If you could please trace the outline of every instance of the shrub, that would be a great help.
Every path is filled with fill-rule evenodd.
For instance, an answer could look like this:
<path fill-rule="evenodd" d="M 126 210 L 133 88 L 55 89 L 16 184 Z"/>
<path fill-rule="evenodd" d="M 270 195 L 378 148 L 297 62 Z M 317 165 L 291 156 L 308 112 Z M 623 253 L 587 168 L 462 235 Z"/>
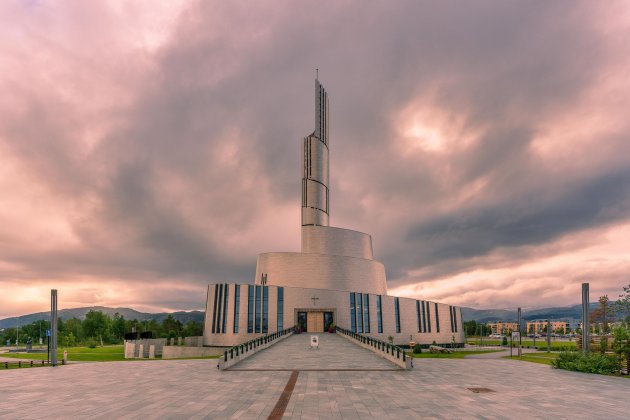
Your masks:
<path fill-rule="evenodd" d="M 596 353 L 589 353 L 585 354 L 581 352 L 573 351 L 575 352 L 562 352 L 557 359 L 552 361 L 552 366 L 555 368 L 589 373 L 608 374 L 616 373 L 619 370 L 617 361 L 613 358 L 608 356 Z"/>
<path fill-rule="evenodd" d="M 502 340 L 502 345 L 504 345 L 504 346 L 508 344 L 508 342 L 507 337 L 504 336 Z"/>
<path fill-rule="evenodd" d="M 89 348 L 93 349 L 97 347 L 97 342 L 94 340 L 90 340 L 86 342 L 88 347 Z"/>
<path fill-rule="evenodd" d="M 422 353 L 422 349 L 420 344 L 415 344 L 413 348 L 413 353 L 416 354 L 420 354 Z"/>

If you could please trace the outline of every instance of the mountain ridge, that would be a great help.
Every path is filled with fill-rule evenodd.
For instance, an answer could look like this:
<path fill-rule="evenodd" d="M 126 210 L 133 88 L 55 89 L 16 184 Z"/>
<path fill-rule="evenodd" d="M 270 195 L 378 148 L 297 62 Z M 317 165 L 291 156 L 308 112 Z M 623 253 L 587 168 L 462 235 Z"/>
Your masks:
<path fill-rule="evenodd" d="M 152 319 L 161 322 L 169 315 L 183 323 L 190 321 L 203 322 L 205 311 L 178 311 L 170 313 L 166 312 L 156 313 L 141 312 L 131 308 L 121 307 L 116 308 L 100 306 L 84 307 L 63 309 L 59 311 L 59 317 L 65 320 L 75 317 L 81 319 L 85 319 L 85 314 L 91 310 L 99 310 L 111 316 L 118 313 L 126 319 L 143 321 Z M 542 319 L 563 320 L 581 320 L 581 303 L 576 305 L 541 308 L 523 308 L 522 315 L 524 320 Z M 517 309 L 478 309 L 467 307 L 462 307 L 462 317 L 464 321 L 474 320 L 478 322 L 499 321 L 517 321 Z M 26 325 L 41 319 L 49 320 L 51 312 L 38 312 L 16 317 L 11 317 L 0 320 L 0 328 L 12 328 L 18 325 Z M 598 306 L 598 302 L 590 302 L 590 312 Z"/>
<path fill-rule="evenodd" d="M 90 307 L 71 308 L 59 310 L 58 317 L 65 320 L 75 317 L 79 319 L 85 319 L 85 316 L 90 310 L 101 311 L 112 317 L 117 312 L 126 319 L 132 320 L 136 319 L 140 321 L 149 320 L 163 321 L 168 315 L 172 315 L 175 319 L 183 323 L 190 321 L 203 322 L 205 312 L 201 311 L 178 311 L 169 313 L 165 312 L 159 313 L 153 313 L 141 312 L 131 308 L 120 307 L 116 308 L 101 306 L 94 306 Z M 19 325 L 26 325 L 39 320 L 50 320 L 50 311 L 45 312 L 40 312 L 14 317 L 5 318 L 0 320 L 0 328 L 13 328 Z"/>

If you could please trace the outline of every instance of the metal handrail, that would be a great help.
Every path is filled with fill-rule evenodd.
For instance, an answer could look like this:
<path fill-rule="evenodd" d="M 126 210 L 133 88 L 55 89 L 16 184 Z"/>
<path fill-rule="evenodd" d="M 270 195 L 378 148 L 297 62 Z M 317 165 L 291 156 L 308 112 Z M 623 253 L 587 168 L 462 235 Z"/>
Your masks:
<path fill-rule="evenodd" d="M 290 333 L 294 332 L 295 327 L 291 327 L 280 331 L 260 337 L 255 338 L 244 343 L 233 346 L 229 348 L 224 351 L 224 361 L 227 362 L 228 360 L 228 353 L 230 360 L 243 354 L 247 354 L 250 350 L 254 350 L 261 345 L 269 343 L 277 339 Z"/>
<path fill-rule="evenodd" d="M 341 328 L 337 326 L 336 331 L 341 333 L 354 339 L 355 340 L 368 345 L 384 353 L 390 354 L 400 360 L 402 355 L 402 361 L 405 362 L 407 357 L 405 351 L 398 346 L 367 336 L 365 336 L 355 332 Z"/>

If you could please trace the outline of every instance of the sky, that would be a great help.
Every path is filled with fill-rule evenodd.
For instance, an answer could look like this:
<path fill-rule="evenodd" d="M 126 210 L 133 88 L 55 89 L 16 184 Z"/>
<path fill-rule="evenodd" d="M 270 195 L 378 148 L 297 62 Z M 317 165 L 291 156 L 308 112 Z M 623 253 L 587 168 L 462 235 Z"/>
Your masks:
<path fill-rule="evenodd" d="M 59 308 L 99 305 L 131 308 L 152 312 L 204 309 L 208 282 L 253 282 L 257 253 L 300 250 L 300 140 L 314 130 L 314 69 L 330 96 L 331 225 L 371 233 L 376 258 L 385 264 L 390 294 L 480 308 L 560 306 L 581 302 L 581 282 L 590 282 L 592 300 L 606 293 L 614 299 L 630 281 L 630 50 L 630 8 L 627 2 L 469 1 L 157 1 L 0 1 L 0 229 L 0 318 L 49 309 L 50 289 L 59 289 Z"/>

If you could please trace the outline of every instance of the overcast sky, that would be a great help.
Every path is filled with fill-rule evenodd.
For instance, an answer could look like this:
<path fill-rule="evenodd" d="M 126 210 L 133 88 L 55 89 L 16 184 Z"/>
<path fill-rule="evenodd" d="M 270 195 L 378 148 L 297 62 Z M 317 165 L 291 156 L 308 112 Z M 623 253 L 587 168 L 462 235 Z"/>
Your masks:
<path fill-rule="evenodd" d="M 49 309 L 49 289 L 59 288 L 60 308 L 97 305 L 130 307 L 145 311 L 204 309 L 208 282 L 253 282 L 257 253 L 272 251 L 300 251 L 300 139 L 314 130 L 313 81 L 316 67 L 331 100 L 331 224 L 372 234 L 376 258 L 386 265 L 389 293 L 481 308 L 577 304 L 580 300 L 580 283 L 590 281 L 592 299 L 607 292 L 614 299 L 630 281 L 630 8 L 627 2 L 507 1 L 317 1 L 4 1 L 0 2 L 0 304 L 0 318 Z"/>

